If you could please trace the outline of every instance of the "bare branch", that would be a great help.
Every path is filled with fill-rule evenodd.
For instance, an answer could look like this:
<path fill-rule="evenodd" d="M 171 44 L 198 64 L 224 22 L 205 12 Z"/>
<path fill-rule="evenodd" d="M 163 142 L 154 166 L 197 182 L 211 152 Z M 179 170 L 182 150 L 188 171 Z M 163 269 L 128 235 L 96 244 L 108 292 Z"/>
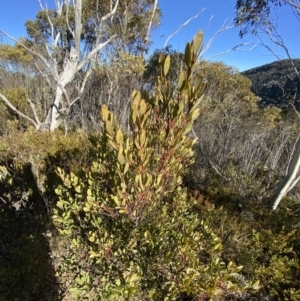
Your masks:
<path fill-rule="evenodd" d="M 69 19 L 69 0 L 67 0 L 66 13 L 66 21 L 68 29 L 73 36 L 74 38 L 74 33 L 71 27 L 70 28 Z"/>
<path fill-rule="evenodd" d="M 299 16 L 300 14 L 300 1 L 298 0 L 292 0 L 294 1 L 290 0 L 285 0 L 286 3 L 292 6 L 292 7 L 296 12 Z"/>
<path fill-rule="evenodd" d="M 53 86 L 50 81 L 48 77 L 39 67 L 35 62 L 35 66 L 40 73 L 46 80 L 46 82 L 47 82 L 49 86 L 53 88 Z"/>
<path fill-rule="evenodd" d="M 43 75 L 49 85 L 55 89 L 55 94 L 53 103 L 47 114 L 44 124 L 48 124 L 50 131 L 58 127 L 63 118 L 60 114 L 61 109 L 68 113 L 68 109 L 76 102 L 77 98 L 71 102 L 69 95 L 66 89 L 67 85 L 73 80 L 76 73 L 84 68 L 85 75 L 80 83 L 79 96 L 83 93 L 88 79 L 92 71 L 93 60 L 97 57 L 97 53 L 117 37 L 117 34 L 110 36 L 104 43 L 102 39 L 101 23 L 111 19 L 116 14 L 119 4 L 119 0 L 111 1 L 111 7 L 110 12 L 101 18 L 97 14 L 98 22 L 95 28 L 96 41 L 92 49 L 83 55 L 83 58 L 80 62 L 82 47 L 81 43 L 82 27 L 82 4 L 83 0 L 54 0 L 57 13 L 61 16 L 63 6 L 66 5 L 66 18 L 64 22 L 69 30 L 73 35 L 74 43 L 70 50 L 70 55 L 63 66 L 61 72 L 58 66 L 58 62 L 54 54 L 54 46 L 58 44 L 62 34 L 61 32 L 56 33 L 55 23 L 49 12 L 46 17 L 48 20 L 50 33 L 48 38 L 52 39 L 49 44 L 41 45 L 44 48 L 42 53 L 36 45 L 32 47 L 28 46 L 2 31 L 0 33 L 11 39 L 17 44 L 21 46 L 34 56 L 37 60 L 36 61 L 37 70 Z M 75 14 L 74 19 L 74 29 L 71 28 L 69 22 L 70 2 L 73 5 Z M 37 112 L 33 103 L 29 101 L 36 121 L 34 126 L 38 127 L 40 123 Z M 41 9 L 47 12 L 47 7 L 43 6 L 41 2 L 43 0 L 38 0 L 40 4 Z M 154 11 L 156 10 L 158 0 L 155 0 Z M 53 76 L 54 82 L 50 80 Z M 15 111 L 16 108 L 10 107 Z M 151 23 L 154 17 L 152 15 Z M 43 63 L 39 65 L 38 61 Z M 99 4 L 97 0 L 97 8 Z M 35 121 L 30 119 L 32 123 Z M 67 102 L 64 104 L 64 99 Z"/>
<path fill-rule="evenodd" d="M 178 33 L 181 29 L 187 25 L 193 20 L 197 18 L 198 18 L 198 16 L 207 8 L 203 8 L 201 11 L 194 16 L 192 17 L 182 24 L 180 26 L 175 32 L 168 37 L 163 47 L 164 49 L 168 44 L 169 40 Z"/>
<path fill-rule="evenodd" d="M 39 126 L 39 124 L 34 121 L 34 120 L 23 113 L 16 108 L 1 92 L 0 95 L 0 99 L 1 97 L 4 102 L 5 102 L 8 107 L 20 116 L 26 119 L 32 123 L 35 126 L 36 130 Z"/>
<path fill-rule="evenodd" d="M 296 74 L 299 75 L 299 70 L 298 72 L 297 68 L 293 62 L 293 61 L 288 48 L 284 42 L 284 41 L 281 35 L 275 30 L 273 30 L 273 34 L 268 28 L 266 29 L 264 29 L 264 31 L 268 36 L 272 42 L 273 43 L 278 46 L 282 48 L 286 54 L 292 65 Z M 261 38 L 262 43 L 277 59 L 281 60 L 279 56 L 267 45 L 264 43 L 263 42 Z"/>
<path fill-rule="evenodd" d="M 80 88 L 79 93 L 81 96 L 84 91 L 85 86 L 88 79 L 92 73 L 92 68 L 89 68 L 87 72 L 86 73 Z"/>
<path fill-rule="evenodd" d="M 76 97 L 70 104 L 70 108 L 79 98 L 80 100 L 80 97 Z"/>
<path fill-rule="evenodd" d="M 21 46 L 25 49 L 30 53 L 39 58 L 49 70 L 52 74 L 53 73 L 53 69 L 43 56 L 38 53 L 35 51 L 29 48 L 21 42 L 8 34 L 5 32 L 1 30 L 0 29 L 0 33 L 1 33 Z"/>
<path fill-rule="evenodd" d="M 300 121 L 300 114 L 295 107 L 294 104 L 291 103 L 290 105 L 291 105 L 294 111 L 297 115 Z"/>
<path fill-rule="evenodd" d="M 204 49 L 203 50 L 200 54 L 200 57 L 203 56 L 204 53 L 207 52 L 207 51 L 211 46 L 219 34 L 234 27 L 234 25 L 226 25 L 226 24 L 228 20 L 229 19 L 226 19 L 221 27 L 209 40 L 206 44 Z"/>
<path fill-rule="evenodd" d="M 28 98 L 28 102 L 30 105 L 32 110 L 36 121 L 39 126 L 41 123 L 38 116 L 35 104 L 29 99 Z"/>
<path fill-rule="evenodd" d="M 112 11 L 111 11 L 106 15 L 101 18 L 102 23 L 103 22 L 110 18 L 111 17 L 116 13 L 117 8 L 119 4 L 119 0 L 117 0 L 115 5 Z"/>
<path fill-rule="evenodd" d="M 66 90 L 62 84 L 60 78 L 59 78 L 57 73 L 56 68 L 52 68 L 47 62 L 45 58 L 40 54 L 35 51 L 32 50 L 26 46 L 21 42 L 17 40 L 11 36 L 4 32 L 0 30 L 0 32 L 14 41 L 20 45 L 25 49 L 35 56 L 37 56 L 44 64 L 49 70 L 52 74 L 55 80 L 63 92 L 67 100 L 68 104 L 70 104 L 69 96 L 68 95 Z M 79 68 L 78 70 L 80 70 Z"/>
<path fill-rule="evenodd" d="M 152 12 L 150 21 L 149 22 L 148 28 L 146 36 L 146 43 L 148 43 L 150 34 L 150 32 L 152 25 L 155 14 L 157 8 L 158 0 L 155 0 Z"/>
<path fill-rule="evenodd" d="M 62 11 L 62 4 L 58 1 L 60 0 L 55 0 L 56 11 L 61 15 Z"/>
<path fill-rule="evenodd" d="M 40 6 L 43 11 L 44 9 L 44 8 L 40 0 L 38 0 Z"/>
<path fill-rule="evenodd" d="M 256 48 L 258 44 L 258 40 L 252 47 L 245 49 L 241 49 L 238 47 L 243 47 L 249 45 L 247 44 L 251 44 L 248 42 L 242 43 L 235 46 L 222 52 L 215 54 L 209 57 L 208 60 L 212 59 L 211 58 L 224 55 L 228 53 L 236 51 L 237 52 L 243 52 L 250 51 Z"/>
<path fill-rule="evenodd" d="M 78 66 L 77 67 L 78 72 L 88 61 L 92 59 L 95 54 L 100 50 L 102 49 L 114 39 L 118 36 L 116 34 L 112 36 L 109 39 L 103 43 L 101 43 L 97 46 L 88 54 L 86 58 L 79 62 Z"/>

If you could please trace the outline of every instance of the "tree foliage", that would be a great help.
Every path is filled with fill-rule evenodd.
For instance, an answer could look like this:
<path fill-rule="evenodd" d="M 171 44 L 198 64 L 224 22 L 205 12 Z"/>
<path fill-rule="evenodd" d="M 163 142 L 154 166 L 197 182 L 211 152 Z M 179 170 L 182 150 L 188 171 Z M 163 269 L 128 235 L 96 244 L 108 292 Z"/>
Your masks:
<path fill-rule="evenodd" d="M 82 102 L 86 84 L 95 69 L 98 65 L 112 64 L 112 58 L 117 57 L 143 56 L 149 44 L 150 30 L 157 26 L 160 14 L 157 2 L 153 0 L 137 1 L 94 1 L 78 0 L 71 5 L 69 1 L 55 1 L 56 9 L 43 8 L 38 12 L 35 20 L 30 20 L 25 23 L 28 34 L 28 39 L 15 42 L 34 57 L 34 66 L 45 79 L 52 95 L 51 104 L 46 103 L 47 109 L 46 113 L 37 110 L 31 105 L 34 117 L 31 118 L 13 106 L 9 99 L 3 93 L 0 96 L 4 103 L 21 116 L 26 118 L 38 130 L 56 130 L 62 122 L 66 123 L 69 116 L 74 113 L 73 107 Z M 35 103 L 39 103 L 42 99 L 36 99 Z"/>
<path fill-rule="evenodd" d="M 254 35 L 259 27 L 267 27 L 272 28 L 273 25 L 271 16 L 272 8 L 275 6 L 280 6 L 287 3 L 289 1 L 273 0 L 236 0 L 236 13 L 235 22 L 236 26 L 242 27 L 240 31 L 240 36 L 242 37 L 251 30 Z"/>

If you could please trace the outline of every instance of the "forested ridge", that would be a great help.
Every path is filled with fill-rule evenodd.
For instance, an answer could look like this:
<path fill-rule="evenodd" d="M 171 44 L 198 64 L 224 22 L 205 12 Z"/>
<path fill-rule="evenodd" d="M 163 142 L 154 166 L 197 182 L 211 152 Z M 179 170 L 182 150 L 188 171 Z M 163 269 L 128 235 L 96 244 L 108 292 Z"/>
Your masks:
<path fill-rule="evenodd" d="M 287 59 L 278 61 L 248 70 L 241 73 L 252 81 L 252 90 L 256 95 L 260 97 L 259 105 L 262 106 L 272 105 L 287 110 L 293 109 L 291 105 L 294 105 L 299 110 L 300 77 L 295 72 L 295 67 L 298 71 L 300 68 L 300 59 Z"/>
<path fill-rule="evenodd" d="M 284 85 L 284 104 L 292 100 L 297 109 L 298 95 L 289 81 L 299 84 L 291 61 L 281 61 L 241 73 L 234 68 L 223 63 L 203 60 L 200 56 L 204 38 L 201 29 L 187 45 L 182 53 L 174 51 L 171 46 L 147 54 L 152 32 L 159 24 L 161 12 L 157 1 L 94 1 L 76 0 L 72 5 L 64 1 L 55 9 L 41 9 L 35 19 L 26 22 L 27 36 L 10 44 L 0 43 L 0 301 L 23 300 L 67 301 L 71 300 L 196 301 L 300 300 L 299 188 L 297 184 L 284 198 L 275 212 L 268 208 L 275 189 L 284 176 L 299 133 L 299 117 L 296 110 L 279 104 L 280 94 L 274 92 L 276 85 Z M 292 60 L 297 67 L 300 60 Z"/>

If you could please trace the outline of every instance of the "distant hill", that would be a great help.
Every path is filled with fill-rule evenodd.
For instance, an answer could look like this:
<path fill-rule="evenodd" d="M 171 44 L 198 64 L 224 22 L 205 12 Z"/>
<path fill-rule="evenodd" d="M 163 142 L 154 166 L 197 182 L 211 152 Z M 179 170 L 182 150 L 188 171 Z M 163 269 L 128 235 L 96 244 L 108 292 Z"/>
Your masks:
<path fill-rule="evenodd" d="M 292 62 L 300 73 L 300 59 L 293 59 L 292 61 L 288 60 L 275 61 L 275 62 L 258 67 L 242 72 L 242 74 L 249 78 L 252 82 L 252 91 L 261 98 L 259 106 L 274 105 L 283 109 L 287 109 L 290 108 L 289 103 L 293 103 L 298 110 L 300 110 L 300 77 L 296 75 Z"/>

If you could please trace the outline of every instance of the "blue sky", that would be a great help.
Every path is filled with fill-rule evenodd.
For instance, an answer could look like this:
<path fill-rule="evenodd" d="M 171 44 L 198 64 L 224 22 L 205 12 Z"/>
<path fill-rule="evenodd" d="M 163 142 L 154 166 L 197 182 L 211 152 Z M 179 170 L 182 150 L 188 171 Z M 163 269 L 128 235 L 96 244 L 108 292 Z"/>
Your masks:
<path fill-rule="evenodd" d="M 203 29 L 206 44 L 222 26 L 227 19 L 227 25 L 233 24 L 235 0 L 159 0 L 159 4 L 162 10 L 163 15 L 160 28 L 154 31 L 152 36 L 153 44 L 151 48 L 152 50 L 163 47 L 168 37 L 174 33 L 185 22 L 192 17 L 201 12 L 199 16 L 184 27 L 174 36 L 170 39 L 168 44 L 172 45 L 174 50 L 182 51 L 186 43 L 192 39 L 194 35 L 199 29 Z M 247 51 L 257 43 L 258 39 L 250 35 L 246 36 L 242 41 L 239 37 L 237 28 L 232 28 L 219 34 L 208 50 L 204 53 L 204 58 L 216 61 L 222 61 L 228 65 L 234 66 L 241 71 L 268 63 L 272 62 L 277 59 L 264 47 L 258 43 L 254 49 Z M 12 0 L 8 1 L 2 0 L 0 4 L 1 17 L 0 20 L 0 29 L 15 37 L 26 36 L 26 32 L 24 26 L 26 20 L 35 18 L 36 12 L 40 9 L 38 0 Z M 274 12 L 274 17 L 278 18 L 277 23 L 279 32 L 282 36 L 291 53 L 292 57 L 300 57 L 300 49 L 299 28 L 300 22 L 293 14 L 289 7 L 283 7 Z M 240 51 L 232 51 L 223 55 L 217 55 L 243 43 L 250 43 L 242 47 L 239 47 Z M 269 43 L 268 39 L 264 39 L 264 42 L 271 46 L 274 51 L 278 54 L 282 54 L 281 49 Z M 48 0 L 49 6 L 53 5 L 53 0 Z M 40 0 L 44 4 L 46 0 Z"/>

